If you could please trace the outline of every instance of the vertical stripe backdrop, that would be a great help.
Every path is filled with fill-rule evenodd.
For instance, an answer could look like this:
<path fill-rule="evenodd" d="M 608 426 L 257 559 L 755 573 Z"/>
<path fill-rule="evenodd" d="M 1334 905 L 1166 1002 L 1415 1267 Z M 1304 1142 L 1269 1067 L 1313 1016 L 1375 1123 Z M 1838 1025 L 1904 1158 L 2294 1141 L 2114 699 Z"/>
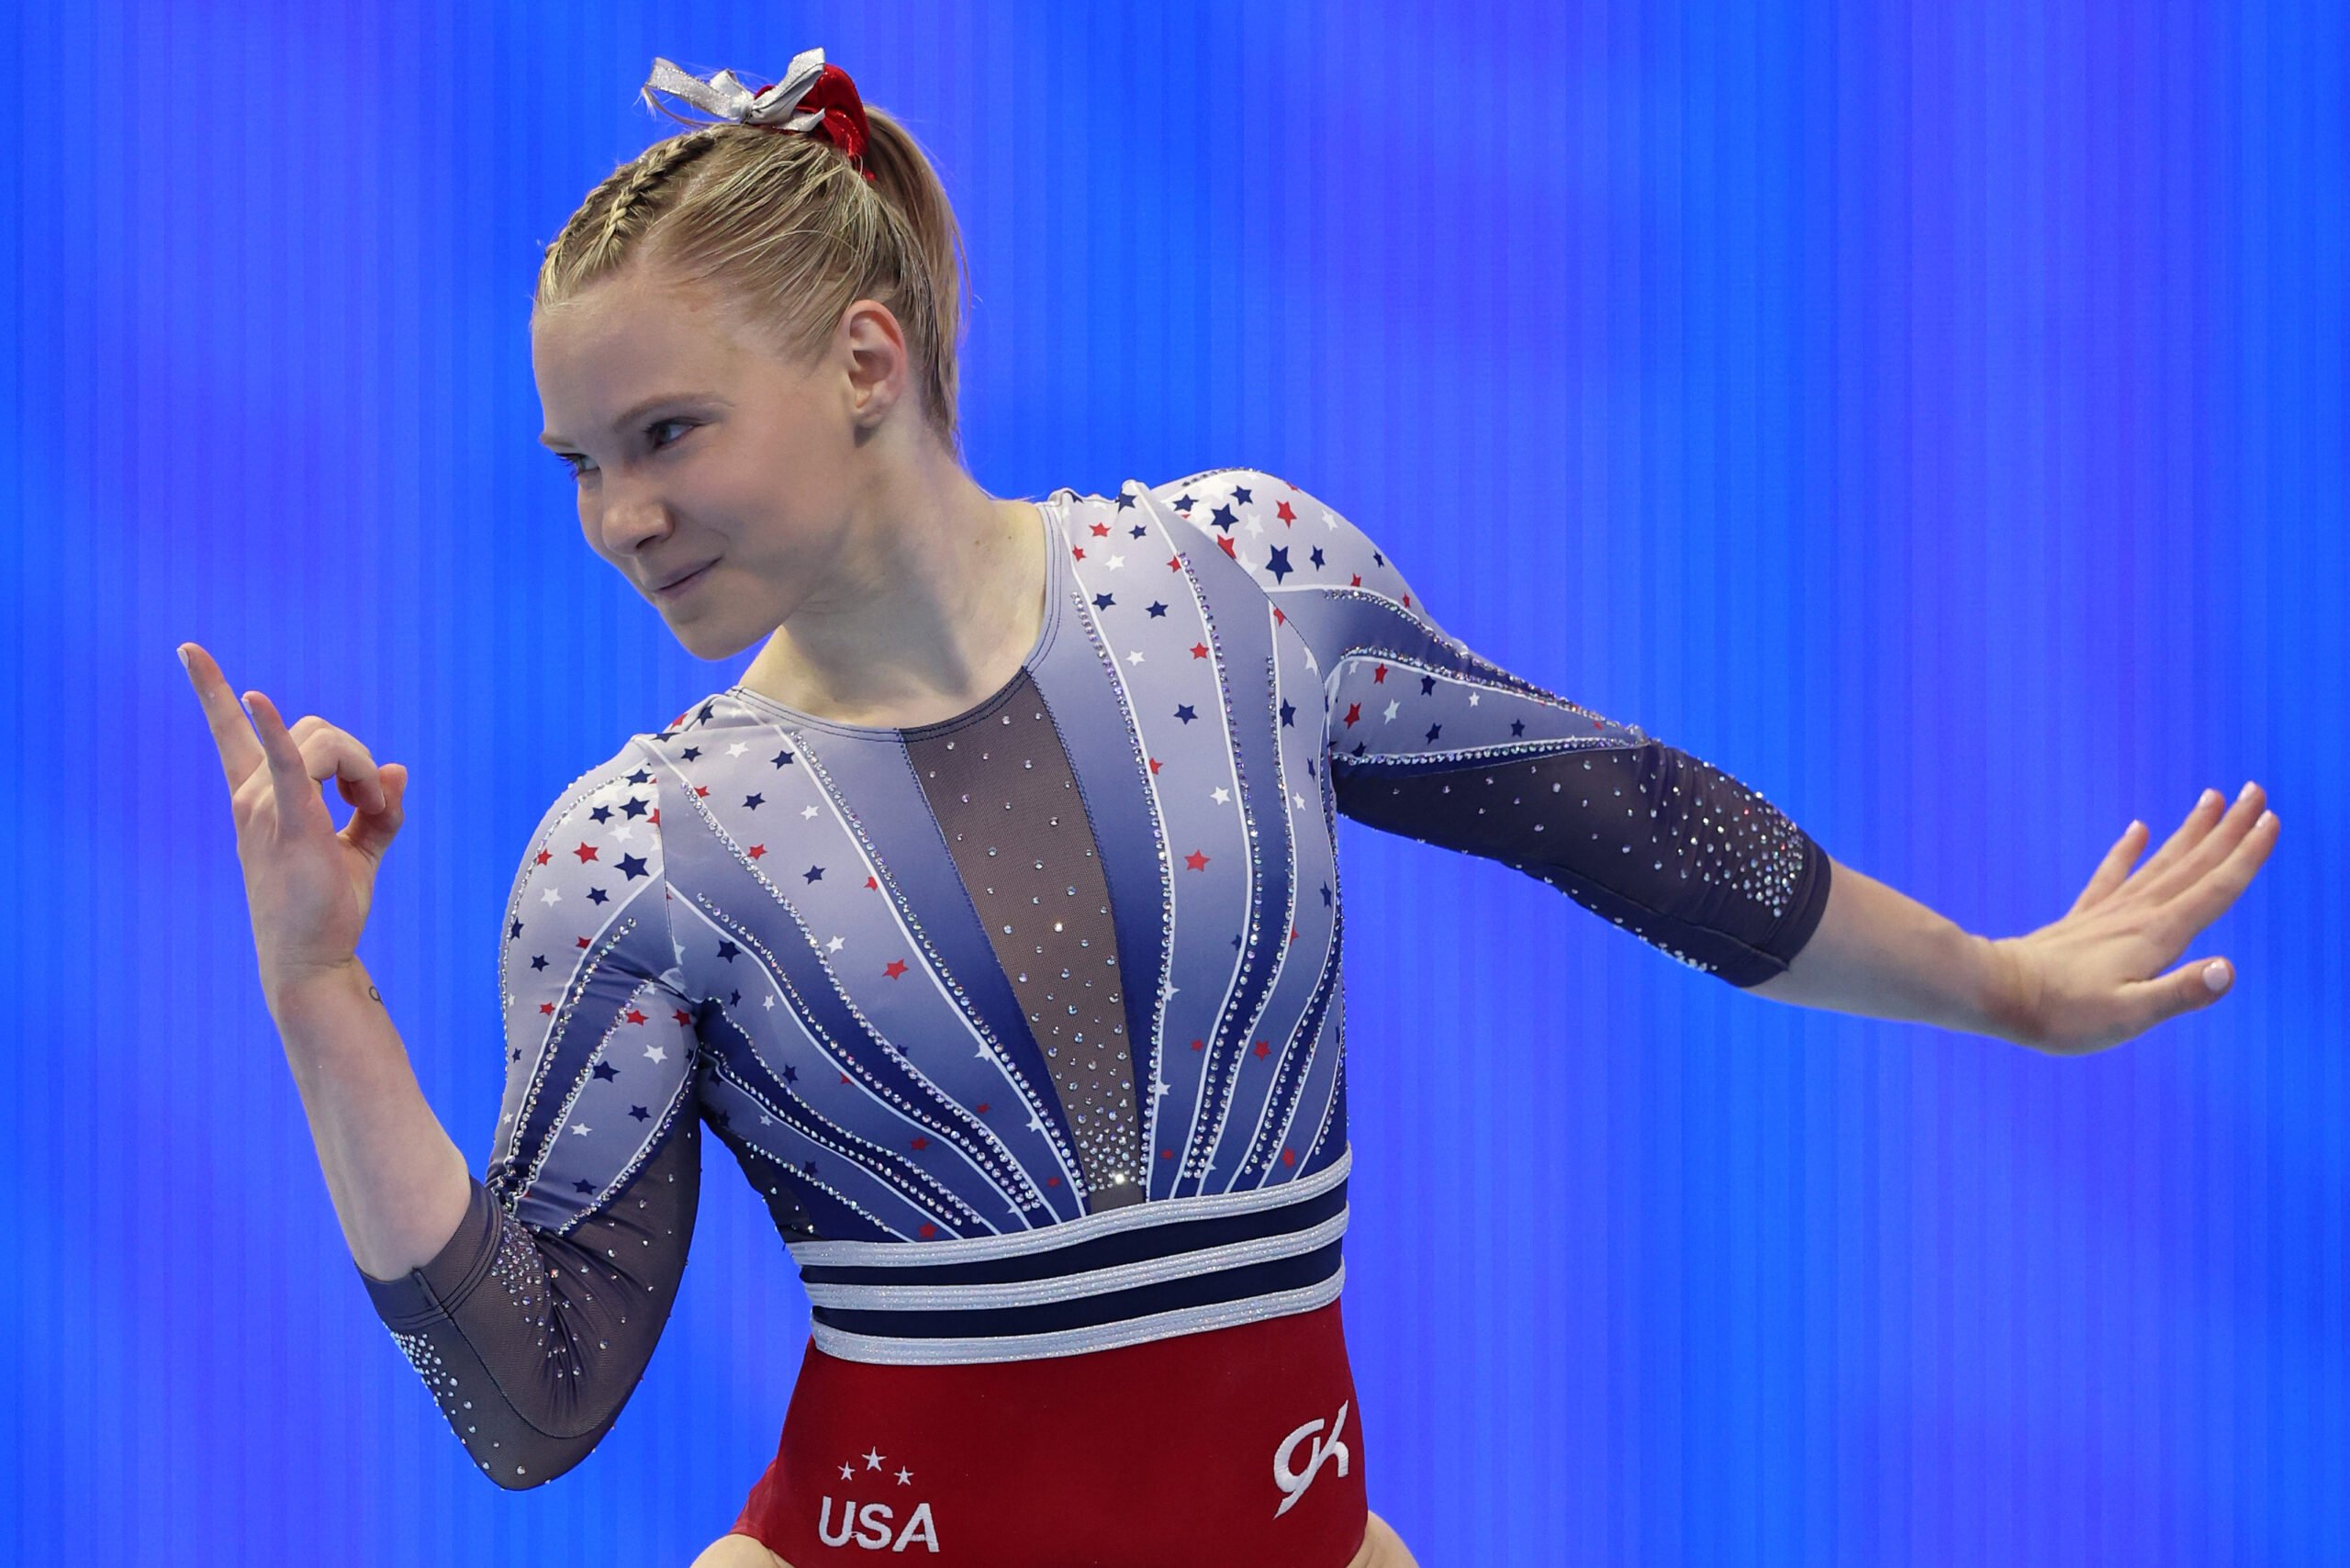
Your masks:
<path fill-rule="evenodd" d="M 806 1305 L 781 1247 L 729 1162 L 715 1163 L 677 1312 L 619 1427 L 580 1468 L 532 1493 L 499 1493 L 474 1469 L 363 1297 L 260 992 L 218 762 L 172 648 L 202 641 L 239 684 L 348 727 L 414 779 L 364 947 L 432 1102 L 479 1170 L 498 1100 L 496 935 L 509 877 L 537 814 L 581 768 L 741 672 L 696 661 L 582 542 L 561 468 L 540 451 L 525 320 L 538 254 L 589 185 L 667 127 L 632 100 L 654 56 L 767 75 L 814 42 L 929 143 L 968 230 L 976 289 L 963 368 L 969 465 L 1001 496 L 1253 464 L 1310 488 L 1381 538 L 1447 627 L 1500 663 L 1740 775 L 1852 865 L 1994 936 L 2056 920 L 2133 814 L 2166 836 L 2203 787 L 2261 780 L 2283 820 L 2281 846 L 2248 895 L 2189 950 L 2234 960 L 2235 993 L 2109 1054 L 2059 1062 L 1983 1038 L 1778 1006 L 1684 969 L 1517 872 L 1347 826 L 1355 1204 L 1347 1299 L 1371 1498 L 1431 1568 L 1474 1563 L 2331 1563 L 2346 1556 L 2344 1004 L 2345 8 L 2336 3 L 1282 4 L 1263 6 L 92 3 L 8 11 L 19 76 L 0 161 L 0 442 L 6 442 L 5 864 L 16 879 L 6 1170 L 23 1225 L 0 1297 L 0 1555 L 23 1563 L 675 1564 L 723 1531 L 771 1452 L 805 1336 Z"/>

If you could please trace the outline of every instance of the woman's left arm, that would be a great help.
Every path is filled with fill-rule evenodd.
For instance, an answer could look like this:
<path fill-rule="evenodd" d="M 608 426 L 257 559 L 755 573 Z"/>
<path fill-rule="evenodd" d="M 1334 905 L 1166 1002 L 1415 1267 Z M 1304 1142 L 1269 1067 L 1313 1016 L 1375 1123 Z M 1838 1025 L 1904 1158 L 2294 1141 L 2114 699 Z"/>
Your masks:
<path fill-rule="evenodd" d="M 2256 786 L 2249 785 L 2231 809 L 2209 790 L 2161 849 L 2134 873 L 2129 868 L 2143 846 L 2141 823 L 2132 823 L 2064 917 L 2026 935 L 1996 940 L 1972 935 L 1921 903 L 1840 863 L 1834 863 L 1830 896 L 1818 929 L 1785 971 L 1749 990 L 1780 1002 L 1981 1034 L 2053 1055 L 2085 1055 L 2117 1046 L 2178 1014 L 2210 1004 L 2233 979 L 2227 960 L 2209 958 L 2171 969 L 2188 944 L 2240 897 L 2275 846 L 2279 824 Z"/>

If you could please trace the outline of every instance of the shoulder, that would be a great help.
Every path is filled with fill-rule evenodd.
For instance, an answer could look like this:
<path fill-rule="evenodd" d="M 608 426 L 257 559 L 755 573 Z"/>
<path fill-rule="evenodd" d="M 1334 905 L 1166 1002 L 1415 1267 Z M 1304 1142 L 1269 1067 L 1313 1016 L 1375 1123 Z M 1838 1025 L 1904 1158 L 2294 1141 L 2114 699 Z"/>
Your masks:
<path fill-rule="evenodd" d="M 632 734 L 615 752 L 576 775 L 543 810 L 525 852 L 523 874 L 552 854 L 551 840 L 566 833 L 657 819 L 657 777 L 654 765 L 658 754 L 650 748 L 651 734 Z"/>
<path fill-rule="evenodd" d="M 1147 487 L 1152 498 L 1214 541 L 1270 593 L 1314 590 L 1381 599 L 1420 615 L 1411 586 L 1382 546 L 1361 523 L 1318 491 L 1309 491 L 1283 476 L 1256 467 L 1225 467 L 1203 471 Z"/>

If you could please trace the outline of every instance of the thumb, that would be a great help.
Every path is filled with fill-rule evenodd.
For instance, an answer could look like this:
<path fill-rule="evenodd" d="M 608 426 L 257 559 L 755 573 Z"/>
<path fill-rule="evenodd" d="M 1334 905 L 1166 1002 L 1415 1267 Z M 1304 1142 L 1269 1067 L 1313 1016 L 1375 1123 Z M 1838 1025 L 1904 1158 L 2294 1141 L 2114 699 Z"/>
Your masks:
<path fill-rule="evenodd" d="M 2233 977 L 2232 966 L 2224 958 L 2214 958 L 2184 966 L 2172 976 L 2173 988 L 2187 1010 L 2207 1006 L 2215 1002 L 2232 987 Z"/>

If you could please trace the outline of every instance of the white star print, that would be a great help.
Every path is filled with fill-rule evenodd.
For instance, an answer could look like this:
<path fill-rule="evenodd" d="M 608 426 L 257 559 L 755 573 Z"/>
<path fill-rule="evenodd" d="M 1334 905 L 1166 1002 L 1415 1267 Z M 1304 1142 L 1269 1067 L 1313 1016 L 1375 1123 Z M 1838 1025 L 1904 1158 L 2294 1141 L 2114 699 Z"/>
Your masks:
<path fill-rule="evenodd" d="M 1394 718 L 1401 704 L 1397 700 L 1392 700 L 1383 711 L 1383 719 L 1391 722 Z"/>
<path fill-rule="evenodd" d="M 1469 692 L 1469 706 L 1475 707 L 1480 705 L 1481 692 L 1473 689 Z"/>
<path fill-rule="evenodd" d="M 1138 665 L 1144 661 L 1145 655 L 1141 650 L 1137 649 L 1130 652 L 1128 655 L 1128 661 L 1130 665 Z"/>
<path fill-rule="evenodd" d="M 881 1468 L 883 1456 L 876 1450 L 871 1450 L 862 1456 L 867 1460 L 868 1469 L 878 1470 Z"/>
<path fill-rule="evenodd" d="M 838 952 L 845 945 L 845 937 L 839 935 L 834 935 L 828 942 L 826 946 L 826 952 Z"/>
<path fill-rule="evenodd" d="M 643 1054 L 657 1065 L 666 1059 L 666 1053 L 665 1048 L 657 1045 L 647 1045 Z"/>
<path fill-rule="evenodd" d="M 1108 558 L 1104 565 L 1106 570 L 1115 570 L 1122 567 L 1124 564 L 1124 558 L 1122 554 L 1113 554 Z"/>
<path fill-rule="evenodd" d="M 911 1484 L 912 1475 L 910 1471 L 901 1467 L 896 1473 L 899 1484 L 902 1485 Z"/>
<path fill-rule="evenodd" d="M 854 1479 L 855 1470 L 853 1464 L 845 1462 L 841 1468 L 841 1473 L 844 1479 Z"/>
<path fill-rule="evenodd" d="M 778 1004 L 778 998 L 771 993 L 765 999 L 764 1007 L 770 1010 Z"/>
<path fill-rule="evenodd" d="M 551 906 L 560 902 L 560 890 L 552 885 L 545 890 L 542 899 L 543 903 Z"/>
<path fill-rule="evenodd" d="M 587 1124 L 576 1124 L 569 1130 L 576 1135 L 584 1136 L 588 1135 L 591 1130 Z"/>
<path fill-rule="evenodd" d="M 738 740 L 731 745 L 727 749 L 725 755 L 731 757 L 740 756 L 747 750 L 747 742 Z"/>
<path fill-rule="evenodd" d="M 814 818 L 818 813 L 819 808 L 815 805 L 811 804 L 805 807 L 800 813 L 804 819 Z"/>
<path fill-rule="evenodd" d="M 1212 791 L 1212 799 L 1218 804 L 1227 803 L 1231 798 L 1229 790 L 1223 787 L 1219 786 Z"/>

